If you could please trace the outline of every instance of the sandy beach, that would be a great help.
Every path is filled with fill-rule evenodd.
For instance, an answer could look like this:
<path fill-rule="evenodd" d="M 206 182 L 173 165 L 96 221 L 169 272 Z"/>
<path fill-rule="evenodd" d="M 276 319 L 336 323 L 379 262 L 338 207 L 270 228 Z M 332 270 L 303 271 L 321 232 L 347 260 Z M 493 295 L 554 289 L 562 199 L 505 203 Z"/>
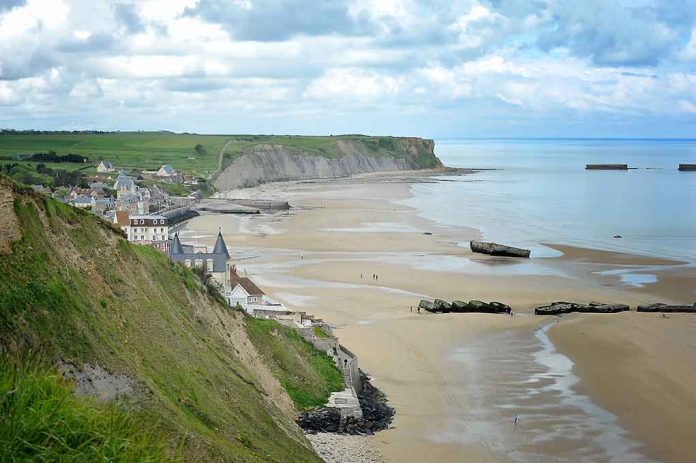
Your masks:
<path fill-rule="evenodd" d="M 696 443 L 688 438 L 696 427 L 696 342 L 696 317 L 685 315 L 626 314 L 598 316 L 534 317 L 532 307 L 558 300 L 620 302 L 632 305 L 656 301 L 689 303 L 695 300 L 696 269 L 671 260 L 548 244 L 564 254 L 560 257 L 513 260 L 472 254 L 466 243 L 482 236 L 475 228 L 444 226 L 419 217 L 414 209 L 404 203 L 414 182 L 437 182 L 438 177 L 403 173 L 360 177 L 338 181 L 274 184 L 231 192 L 231 196 L 289 200 L 293 207 L 290 211 L 250 216 L 208 214 L 191 220 L 181 228 L 182 241 L 211 244 L 219 227 L 240 267 L 267 293 L 291 308 L 311 313 L 330 322 L 343 343 L 359 356 L 361 367 L 373 376 L 374 384 L 384 391 L 397 412 L 392 428 L 374 435 L 371 442 L 387 462 L 458 461 L 484 462 L 511 461 L 695 461 Z M 420 298 L 497 300 L 513 306 L 516 316 L 477 314 L 418 314 L 415 308 Z M 655 282 L 635 286 L 633 278 L 648 266 L 657 277 Z"/>

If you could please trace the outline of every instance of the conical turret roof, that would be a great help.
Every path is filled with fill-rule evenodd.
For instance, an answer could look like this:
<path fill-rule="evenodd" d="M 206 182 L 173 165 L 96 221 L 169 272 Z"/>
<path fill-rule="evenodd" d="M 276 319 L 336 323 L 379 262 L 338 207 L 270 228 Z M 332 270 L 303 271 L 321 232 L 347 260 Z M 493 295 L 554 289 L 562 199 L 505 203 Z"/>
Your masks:
<path fill-rule="evenodd" d="M 224 254 L 228 259 L 230 256 L 228 252 L 227 247 L 221 233 L 221 231 L 219 231 L 215 245 L 213 250 L 213 254 Z"/>
<path fill-rule="evenodd" d="M 173 255 L 184 254 L 183 249 L 178 236 L 178 233 L 175 233 L 175 234 L 172 245 L 170 250 L 170 254 Z"/>

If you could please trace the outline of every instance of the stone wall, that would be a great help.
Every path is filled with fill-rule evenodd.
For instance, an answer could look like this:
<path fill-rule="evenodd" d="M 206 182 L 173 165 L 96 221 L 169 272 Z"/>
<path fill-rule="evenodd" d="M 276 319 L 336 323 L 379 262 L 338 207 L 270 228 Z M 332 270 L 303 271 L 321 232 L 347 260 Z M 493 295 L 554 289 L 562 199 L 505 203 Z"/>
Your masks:
<path fill-rule="evenodd" d="M 360 375 L 357 357 L 351 352 L 339 343 L 337 351 L 337 362 L 343 374 L 345 383 L 350 386 L 359 394 L 362 390 L 362 383 Z"/>

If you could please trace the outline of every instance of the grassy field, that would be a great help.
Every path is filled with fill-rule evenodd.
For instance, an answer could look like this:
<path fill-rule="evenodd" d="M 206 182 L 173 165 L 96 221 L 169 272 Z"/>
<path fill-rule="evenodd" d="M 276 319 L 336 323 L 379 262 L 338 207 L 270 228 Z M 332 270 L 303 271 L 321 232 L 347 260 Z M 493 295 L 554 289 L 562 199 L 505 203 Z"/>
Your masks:
<path fill-rule="evenodd" d="M 300 430 L 291 426 L 291 418 L 271 403 L 254 371 L 259 366 L 247 364 L 237 352 L 246 349 L 244 316 L 217 303 L 209 296 L 198 278 L 189 270 L 171 261 L 155 249 L 128 243 L 110 225 L 85 212 L 20 187 L 0 176 L 0 197 L 14 191 L 14 207 L 2 213 L 16 215 L 22 238 L 12 244 L 12 253 L 0 255 L 0 349 L 16 355 L 38 350 L 47 358 L 65 358 L 78 363 L 97 363 L 108 371 L 128 376 L 137 383 L 136 394 L 128 400 L 155 421 L 157 433 L 167 436 L 165 454 L 181 452 L 184 459 L 192 461 L 241 461 L 311 462 L 320 460 L 304 445 Z M 292 343 L 283 348 L 282 339 L 276 349 L 289 352 L 288 365 L 306 361 L 292 357 L 300 352 Z M 324 375 L 318 370 L 303 375 L 310 389 L 326 387 L 323 381 L 314 386 L 310 381 Z M 52 458 L 41 458 L 51 450 L 37 444 L 32 460 L 56 461 Z M 141 424 L 133 424 L 134 429 L 142 430 Z M 311 369 L 315 363 L 304 364 Z"/>
<path fill-rule="evenodd" d="M 69 133 L 47 134 L 0 134 L 0 157 L 4 157 L 6 162 L 18 154 L 29 154 L 52 150 L 59 154 L 75 153 L 88 156 L 91 164 L 95 166 L 102 160 L 110 160 L 120 169 L 156 170 L 164 164 L 171 164 L 174 168 L 187 172 L 192 172 L 204 175 L 217 169 L 219 152 L 229 136 L 177 134 L 162 132 L 119 132 L 103 134 Z M 59 167 L 68 169 L 83 167 L 79 165 L 67 165 L 63 163 Z M 205 149 L 198 152 L 194 149 L 199 144 Z M 57 163 L 50 166 L 58 167 Z"/>

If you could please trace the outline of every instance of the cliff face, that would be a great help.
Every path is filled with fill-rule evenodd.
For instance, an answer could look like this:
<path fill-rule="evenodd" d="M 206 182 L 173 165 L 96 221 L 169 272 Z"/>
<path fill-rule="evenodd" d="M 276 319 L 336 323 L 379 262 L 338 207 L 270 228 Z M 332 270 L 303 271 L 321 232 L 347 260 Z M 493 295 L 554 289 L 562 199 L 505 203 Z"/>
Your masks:
<path fill-rule="evenodd" d="M 174 263 L 153 248 L 129 244 L 120 233 L 88 212 L 82 211 L 22 188 L 0 176 L 0 372 L 13 370 L 5 367 L 9 358 L 17 358 L 38 352 L 53 364 L 67 368 L 72 378 L 98 388 L 97 395 L 127 395 L 121 406 L 146 414 L 151 420 L 139 427 L 155 426 L 166 439 L 168 450 L 190 461 L 319 461 L 294 421 L 296 410 L 279 382 L 274 377 L 247 335 L 244 315 L 221 305 L 189 270 Z M 39 443 L 31 447 L 32 459 L 40 460 L 51 444 Z M 3 425 L 11 424 L 0 419 L 0 435 L 7 436 Z M 23 441 L 37 436 L 19 435 Z M 42 410 L 40 400 L 34 408 Z"/>
<path fill-rule="evenodd" d="M 304 150 L 300 147 L 277 144 L 260 143 L 246 148 L 214 179 L 214 186 L 219 190 L 255 185 L 266 182 L 337 177 L 346 177 L 352 174 L 436 168 L 442 167 L 442 162 L 434 155 L 434 141 L 417 138 L 391 137 L 326 137 L 327 148 L 323 150 Z"/>

